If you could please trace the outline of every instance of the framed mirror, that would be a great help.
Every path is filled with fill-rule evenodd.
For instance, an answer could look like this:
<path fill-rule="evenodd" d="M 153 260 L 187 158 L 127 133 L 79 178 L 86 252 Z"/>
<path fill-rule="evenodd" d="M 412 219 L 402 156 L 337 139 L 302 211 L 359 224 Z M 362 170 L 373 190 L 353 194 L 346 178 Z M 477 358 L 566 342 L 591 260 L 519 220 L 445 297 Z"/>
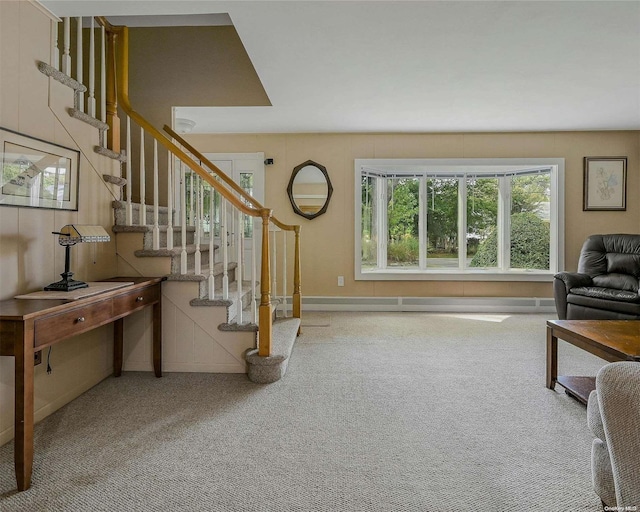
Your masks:
<path fill-rule="evenodd" d="M 318 163 L 309 160 L 293 168 L 292 175 L 287 190 L 289 198 L 295 213 L 308 219 L 312 219 L 326 212 L 333 190 L 326 168 Z"/>

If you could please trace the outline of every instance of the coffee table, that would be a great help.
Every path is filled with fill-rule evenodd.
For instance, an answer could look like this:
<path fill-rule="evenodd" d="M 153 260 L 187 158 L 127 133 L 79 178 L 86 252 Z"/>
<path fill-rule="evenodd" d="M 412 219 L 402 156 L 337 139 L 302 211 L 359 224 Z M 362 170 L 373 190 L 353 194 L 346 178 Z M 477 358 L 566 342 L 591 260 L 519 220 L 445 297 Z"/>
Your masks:
<path fill-rule="evenodd" d="M 557 376 L 557 341 L 561 339 L 610 362 L 623 361 L 640 361 L 640 320 L 555 320 L 547 322 L 547 350 L 546 373 L 546 387 L 553 390 L 556 383 L 562 386 L 569 395 L 586 404 L 591 391 L 595 389 L 595 377 L 571 376 Z"/>

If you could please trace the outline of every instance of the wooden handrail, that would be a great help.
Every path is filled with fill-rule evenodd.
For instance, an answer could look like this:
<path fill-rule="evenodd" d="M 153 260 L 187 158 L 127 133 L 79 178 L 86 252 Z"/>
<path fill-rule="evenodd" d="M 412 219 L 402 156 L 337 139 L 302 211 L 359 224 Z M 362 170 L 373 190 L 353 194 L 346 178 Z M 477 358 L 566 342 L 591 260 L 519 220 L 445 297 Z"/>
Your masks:
<path fill-rule="evenodd" d="M 173 138 L 177 140 L 184 147 L 199 160 L 202 162 L 247 201 L 253 204 L 255 208 L 260 209 L 265 208 L 259 201 L 249 194 L 238 184 L 202 154 L 171 128 L 167 124 L 162 128 Z M 289 225 L 279 221 L 276 217 L 272 216 L 271 221 L 278 227 L 283 230 L 290 231 L 294 231 L 297 225 Z"/>

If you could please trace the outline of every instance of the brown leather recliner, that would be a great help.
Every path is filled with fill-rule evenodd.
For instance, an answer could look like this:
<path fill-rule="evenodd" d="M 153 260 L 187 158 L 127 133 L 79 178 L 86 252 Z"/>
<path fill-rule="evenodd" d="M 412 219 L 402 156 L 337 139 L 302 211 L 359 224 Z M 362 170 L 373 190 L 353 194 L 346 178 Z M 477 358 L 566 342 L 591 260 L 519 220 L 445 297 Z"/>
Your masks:
<path fill-rule="evenodd" d="M 554 296 L 558 318 L 572 320 L 603 319 L 640 319 L 640 296 L 639 292 L 640 268 L 640 235 L 634 234 L 591 235 L 583 245 L 579 260 L 577 273 L 561 272 L 554 276 Z"/>

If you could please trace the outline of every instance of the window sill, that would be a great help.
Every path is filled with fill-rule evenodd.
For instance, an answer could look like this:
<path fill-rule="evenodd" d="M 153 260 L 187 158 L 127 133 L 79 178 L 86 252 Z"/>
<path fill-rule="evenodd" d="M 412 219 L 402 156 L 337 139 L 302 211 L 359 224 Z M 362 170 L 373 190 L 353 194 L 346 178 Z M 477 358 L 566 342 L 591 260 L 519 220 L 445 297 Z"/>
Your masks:
<path fill-rule="evenodd" d="M 525 282 L 552 282 L 555 271 L 516 271 L 502 272 L 480 271 L 441 269 L 428 271 L 383 269 L 385 270 L 373 270 L 356 272 L 355 280 L 398 281 L 408 280 L 413 281 L 418 281 L 423 280 L 428 281 L 432 280 L 437 281 L 502 281 Z"/>

